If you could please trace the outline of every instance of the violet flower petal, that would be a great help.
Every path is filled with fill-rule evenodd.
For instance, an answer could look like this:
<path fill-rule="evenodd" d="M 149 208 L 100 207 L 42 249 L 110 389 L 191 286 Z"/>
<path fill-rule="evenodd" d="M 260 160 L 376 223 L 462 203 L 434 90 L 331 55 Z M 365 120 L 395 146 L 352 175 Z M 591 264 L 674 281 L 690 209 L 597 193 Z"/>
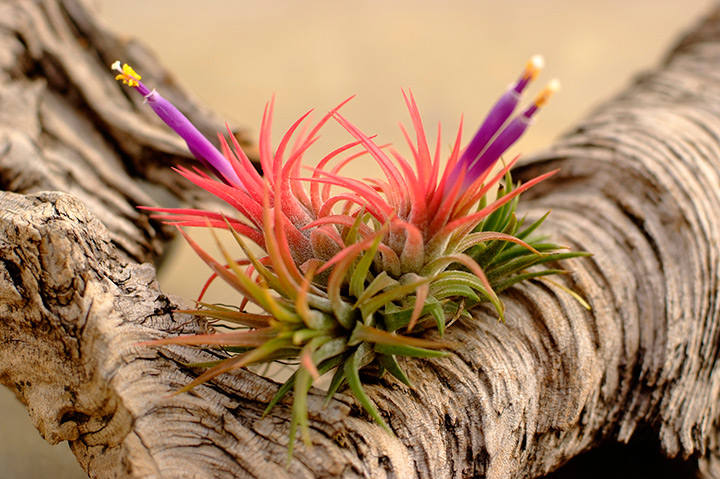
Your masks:
<path fill-rule="evenodd" d="M 181 137 L 183 138 L 192 154 L 221 178 L 237 186 L 242 187 L 242 183 L 229 162 L 215 146 L 203 135 L 197 129 L 175 106 L 154 90 L 145 95 L 146 102 L 160 118 Z"/>
<path fill-rule="evenodd" d="M 515 84 L 510 86 L 506 92 L 502 95 L 490 111 L 468 145 L 465 149 L 449 177 L 450 184 L 458 181 L 461 171 L 469 172 L 471 165 L 476 165 L 480 156 L 517 107 L 523 91 L 532 80 L 536 78 L 542 68 L 544 62 L 541 56 L 536 55 L 529 60 Z M 484 172 L 474 168 L 475 176 L 466 173 L 464 183 L 470 182 Z"/>
<path fill-rule="evenodd" d="M 467 166 L 467 171 L 462 189 L 469 187 L 476 178 L 477 178 L 495 163 L 506 150 L 520 138 L 530 124 L 533 117 L 547 101 L 559 88 L 559 82 L 554 80 L 549 83 L 524 112 L 516 117 L 497 135 L 493 141 L 480 156 Z"/>
<path fill-rule="evenodd" d="M 512 86 L 503 94 L 490 111 L 486 117 L 462 155 L 460 163 L 466 163 L 475 159 L 480 155 L 489 142 L 497 133 L 517 107 L 523 91 L 530 82 L 537 77 L 542 67 L 544 62 L 541 56 L 537 55 L 529 60 L 520 76 L 513 87 Z"/>
<path fill-rule="evenodd" d="M 245 189 L 240 179 L 229 162 L 222 154 L 173 104 L 163 97 L 155 90 L 150 90 L 140 81 L 141 77 L 130 67 L 126 64 L 121 67 L 119 61 L 112 64 L 112 69 L 119 72 L 115 79 L 121 80 L 138 91 L 160 119 L 176 132 L 186 143 L 190 152 L 219 178 L 229 184 Z"/>

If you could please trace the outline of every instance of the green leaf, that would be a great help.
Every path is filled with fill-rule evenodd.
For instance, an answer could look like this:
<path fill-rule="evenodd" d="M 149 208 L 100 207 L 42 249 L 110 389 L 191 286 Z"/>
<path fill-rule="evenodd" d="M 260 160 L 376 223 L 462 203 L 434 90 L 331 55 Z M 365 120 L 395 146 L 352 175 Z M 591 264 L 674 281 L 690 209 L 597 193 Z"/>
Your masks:
<path fill-rule="evenodd" d="M 265 417 L 277 404 L 282 398 L 286 396 L 289 391 L 293 388 L 295 379 L 297 374 L 296 370 L 280 387 L 276 393 L 266 407 L 263 413 L 262 417 Z"/>
<path fill-rule="evenodd" d="M 440 337 L 444 336 L 445 329 L 446 325 L 446 319 L 445 314 L 442 307 L 439 302 L 431 305 L 430 313 L 435 320 L 436 326 L 438 330 Z"/>
<path fill-rule="evenodd" d="M 561 284 L 546 278 L 543 278 L 542 281 L 553 285 L 561 289 L 571 296 L 586 309 L 590 311 L 592 308 L 590 304 L 581 296 L 576 292 Z"/>
<path fill-rule="evenodd" d="M 199 303 L 197 304 L 207 309 L 195 310 L 177 310 L 178 313 L 183 313 L 231 322 L 237 324 L 253 328 L 262 328 L 269 326 L 269 320 L 273 317 L 266 315 L 254 314 L 239 311 L 218 305 L 214 305 L 205 303 Z"/>
<path fill-rule="evenodd" d="M 320 346 L 313 356 L 314 361 L 318 364 L 317 369 L 321 376 L 339 365 L 346 359 L 347 355 L 343 355 L 347 348 L 345 338 L 336 338 Z M 293 387 L 297 371 L 296 371 L 282 385 L 268 404 L 263 413 L 263 417 L 269 413 L 272 409 Z"/>
<path fill-rule="evenodd" d="M 355 267 L 350 279 L 349 291 L 352 296 L 357 297 L 361 296 L 365 288 L 365 283 L 371 266 L 379 245 L 382 239 L 382 235 L 378 235 L 369 248 L 365 251 Z"/>
<path fill-rule="evenodd" d="M 223 346 L 223 349 L 227 352 L 235 354 L 243 353 L 253 349 L 253 347 L 233 346 Z"/>
<path fill-rule="evenodd" d="M 503 249 L 511 243 L 501 240 L 495 240 L 487 244 L 487 247 L 482 251 L 478 251 L 476 257 L 472 253 L 472 247 L 469 254 L 479 264 L 481 268 L 485 269 L 499 253 L 501 253 Z M 511 214 L 510 219 L 502 232 L 509 235 L 513 235 L 517 224 L 516 218 L 514 214 Z"/>
<path fill-rule="evenodd" d="M 524 239 L 530 236 L 546 219 L 549 215 L 551 211 L 550 210 L 532 224 L 518 233 L 516 236 L 521 239 Z"/>
<path fill-rule="evenodd" d="M 392 332 L 408 325 L 414 308 L 414 302 L 408 306 L 400 307 L 392 303 L 388 303 L 380 313 L 386 330 Z M 434 318 L 442 336 L 444 329 L 444 314 L 440 303 L 434 296 L 429 296 L 426 300 L 421 313 L 421 317 L 430 313 Z"/>
<path fill-rule="evenodd" d="M 364 223 L 365 207 L 363 206 L 361 211 L 359 211 L 356 217 L 352 226 L 347 230 L 345 235 L 343 239 L 346 245 L 350 245 L 356 243 L 358 240 L 358 236 L 360 225 Z"/>
<path fill-rule="evenodd" d="M 376 352 L 387 355 L 396 355 L 408 357 L 443 357 L 449 354 L 443 351 L 429 349 L 406 345 L 396 345 L 380 344 L 376 343 L 373 347 Z"/>
<path fill-rule="evenodd" d="M 487 206 L 488 198 L 486 193 L 485 195 L 484 195 L 480 198 L 476 211 L 480 211 Z"/>
<path fill-rule="evenodd" d="M 567 271 L 559 269 L 548 269 L 537 271 L 524 273 L 509 277 L 495 286 L 496 290 L 500 292 L 520 282 L 545 276 L 561 274 L 567 274 Z"/>
<path fill-rule="evenodd" d="M 590 254 L 585 252 L 569 252 L 565 253 L 559 253 L 544 255 L 538 255 L 534 254 L 521 257 L 509 261 L 499 266 L 486 270 L 487 277 L 491 284 L 496 283 L 516 272 L 527 268 L 533 266 L 555 261 L 578 257 L 590 256 Z"/>
<path fill-rule="evenodd" d="M 387 288 L 393 287 L 400 284 L 398 281 L 389 276 L 386 271 L 381 271 L 370 283 L 357 298 L 358 298 L 354 306 L 356 309 L 360 303 L 364 303 L 371 297 L 377 294 L 381 291 Z"/>
<path fill-rule="evenodd" d="M 308 293 L 307 298 L 307 302 L 309 306 L 325 313 L 331 314 L 335 311 L 333 309 L 332 302 L 328 298 L 319 296 L 316 294 Z"/>
<path fill-rule="evenodd" d="M 225 221 L 227 228 L 231 233 L 234 239 L 243 251 L 246 257 L 250 262 L 258 273 L 267 283 L 270 288 L 282 294 L 287 293 L 284 288 L 278 277 L 267 268 L 259 261 L 242 237 L 231 224 L 227 218 L 223 214 L 223 220 Z M 213 234 L 219 247 L 220 243 L 217 237 Z"/>
<path fill-rule="evenodd" d="M 263 361 L 275 352 L 289 346 L 288 341 L 283 338 L 274 338 L 268 340 L 263 344 L 243 354 L 234 356 L 226 359 L 216 366 L 209 369 L 179 390 L 174 394 L 180 394 L 186 392 L 199 385 L 211 380 L 221 374 L 244 367 L 251 364 Z"/>
<path fill-rule="evenodd" d="M 469 269 L 475 268 L 480 271 L 473 271 L 472 274 L 457 270 L 445 271 L 439 273 L 434 277 L 443 277 L 442 274 L 461 273 L 468 274 L 481 284 L 483 284 L 483 288 L 474 288 L 489 300 L 496 310 L 501 320 L 504 320 L 504 305 L 492 288 L 492 284 L 488 282 L 484 285 L 486 275 L 473 260 L 473 259 L 463 254 L 455 254 L 434 259 L 427 264 L 424 269 L 430 272 L 435 271 L 441 271 L 446 267 L 448 263 L 456 262 Z M 438 297 L 438 293 L 434 293 L 434 297 Z"/>
<path fill-rule="evenodd" d="M 402 299 L 415 291 L 417 287 L 428 282 L 430 280 L 424 277 L 423 279 L 405 284 L 392 289 L 383 293 L 378 294 L 367 300 L 363 303 L 358 305 L 361 311 L 364 320 L 372 316 L 377 310 L 393 301 Z"/>
<path fill-rule="evenodd" d="M 482 300 L 475 292 L 472 288 L 462 284 L 448 284 L 448 285 L 434 289 L 433 292 L 433 296 L 440 300 L 451 298 L 463 297 L 469 299 L 474 302 L 480 302 Z"/>
<path fill-rule="evenodd" d="M 315 338 L 319 336 L 326 335 L 326 331 L 305 328 L 294 331 L 292 335 L 292 341 L 294 345 L 300 346 L 304 344 L 309 340 Z"/>
<path fill-rule="evenodd" d="M 433 296 L 437 297 L 436 291 L 450 287 L 465 286 L 469 287 L 484 294 L 486 289 L 482 281 L 475 274 L 465 271 L 453 270 L 451 271 L 445 271 L 437 275 L 436 279 L 432 282 L 430 292 Z"/>
<path fill-rule="evenodd" d="M 323 332 L 330 330 L 337 324 L 335 317 L 331 315 L 311 308 L 304 317 L 304 320 L 307 326 L 313 330 Z"/>
<path fill-rule="evenodd" d="M 323 373 L 321 369 L 326 367 L 324 362 L 329 361 L 345 352 L 347 349 L 347 340 L 343 336 L 338 338 L 335 338 L 321 345 L 313 355 L 313 361 L 317 364 L 319 364 L 318 369 L 321 374 L 330 370 L 335 364 L 327 366 L 327 368 Z"/>
<path fill-rule="evenodd" d="M 499 266 L 512 259 L 523 256 L 537 255 L 535 253 L 519 245 L 513 244 L 505 249 L 498 255 L 494 259 L 488 268 Z M 566 249 L 564 246 L 553 243 L 540 243 L 531 241 L 529 244 L 535 248 L 538 252 L 543 253 Z"/>
<path fill-rule="evenodd" d="M 332 398 L 346 379 L 344 371 L 344 364 L 343 367 L 338 367 L 332 379 L 330 384 L 323 404 L 323 408 L 328 406 Z"/>
<path fill-rule="evenodd" d="M 489 215 L 482 224 L 481 231 L 502 231 L 506 226 L 508 214 L 514 213 L 517 203 L 516 199 L 513 199 L 499 208 Z M 498 190 L 497 199 L 501 198 L 512 191 L 512 187 L 507 188 L 507 189 L 501 186 Z M 512 185 L 512 183 L 508 183 L 508 185 Z"/>
<path fill-rule="evenodd" d="M 383 366 L 389 372 L 396 378 L 409 387 L 413 387 L 409 379 L 398 363 L 396 358 L 392 355 L 378 354 L 378 359 Z"/>
<path fill-rule="evenodd" d="M 283 360 L 293 359 L 297 358 L 300 347 L 287 347 L 285 348 L 280 348 L 269 354 L 268 354 L 263 358 L 254 362 L 258 363 L 265 363 L 274 361 Z"/>
<path fill-rule="evenodd" d="M 312 377 L 306 369 L 301 367 L 296 371 L 296 375 L 294 383 L 294 391 L 289 435 L 288 450 L 288 465 L 292 458 L 294 443 L 297 427 L 299 424 L 301 431 L 303 441 L 307 446 L 311 446 L 311 440 L 309 434 L 309 430 L 307 408 L 307 398 L 308 392 L 312 384 Z"/>
<path fill-rule="evenodd" d="M 296 428 L 299 425 L 304 443 L 309 447 L 312 445 L 309 430 L 307 407 L 307 396 L 314 380 L 309 369 L 302 364 L 302 361 L 300 366 L 296 372 L 294 387 L 290 433 L 288 449 L 288 461 L 291 461 Z M 313 367 L 317 362 L 318 358 L 325 354 L 332 354 L 338 348 L 332 347 L 318 355 L 321 347 L 328 343 L 328 337 L 316 337 L 307 343 L 300 355 L 309 354 L 312 356 Z"/>
<path fill-rule="evenodd" d="M 379 425 L 390 434 L 394 435 L 392 431 L 382 418 L 372 402 L 363 389 L 361 380 L 359 374 L 360 369 L 370 363 L 375 356 L 375 354 L 372 350 L 370 345 L 366 343 L 362 343 L 348 359 L 343 369 L 348 385 L 357 399 L 366 411 L 375 421 Z"/>
<path fill-rule="evenodd" d="M 442 342 L 393 333 L 388 331 L 365 325 L 364 323 L 358 322 L 348 342 L 348 345 L 354 345 L 362 343 L 375 343 L 389 345 L 406 345 L 424 348 L 438 348 L 447 346 L 447 344 Z"/>

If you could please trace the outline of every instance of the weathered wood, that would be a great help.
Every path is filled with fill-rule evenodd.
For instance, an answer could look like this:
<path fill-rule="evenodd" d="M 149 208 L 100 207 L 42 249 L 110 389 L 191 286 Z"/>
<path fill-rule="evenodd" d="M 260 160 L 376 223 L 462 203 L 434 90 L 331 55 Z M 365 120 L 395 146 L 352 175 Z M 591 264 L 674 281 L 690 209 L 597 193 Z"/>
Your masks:
<path fill-rule="evenodd" d="M 109 73 L 109 65 L 115 60 L 122 58 L 161 80 L 164 95 L 173 100 L 211 138 L 225 129 L 224 122 L 205 109 L 164 70 L 150 52 L 136 41 L 119 38 L 101 25 L 87 3 L 82 1 L 4 0 L 0 4 L 0 185 L 7 190 L 24 193 L 54 190 L 69 192 L 79 198 L 108 228 L 115 244 L 133 260 L 144 261 L 162 252 L 162 240 L 167 240 L 170 232 L 138 210 L 136 206 L 156 204 L 151 195 L 160 197 L 164 203 L 180 199 L 195 205 L 209 201 L 209 196 L 187 186 L 167 169 L 170 165 L 193 162 L 183 142 L 167 130 L 153 114 L 141 105 L 142 99 L 118 87 Z M 237 130 L 236 135 L 241 143 L 246 143 L 244 133 Z"/>
<path fill-rule="evenodd" d="M 459 346 L 446 358 L 405 362 L 416 388 L 412 391 L 389 378 L 367 389 L 396 435 L 390 436 L 371 423 L 352 398 L 342 395 L 323 410 L 321 392 L 312 392 L 309 401 L 314 449 L 298 444 L 293 462 L 285 469 L 289 411 L 284 403 L 263 419 L 262 410 L 278 386 L 245 370 L 225 375 L 184 395 L 167 397 L 198 373 L 184 364 L 207 360 L 215 353 L 182 347 L 152 348 L 137 346 L 140 340 L 203 329 L 203 325 L 171 312 L 174 304 L 156 286 L 153 268 L 130 261 L 147 236 L 128 235 L 120 241 L 112 222 L 108 230 L 73 197 L 61 193 L 2 194 L 0 224 L 0 379 L 27 404 L 32 421 L 50 442 L 67 440 L 91 477 L 395 477 L 408 478 L 483 477 L 538 477 L 603 440 L 626 441 L 641 432 L 669 456 L 697 457 L 704 477 L 720 477 L 720 388 L 718 291 L 720 272 L 720 8 L 680 44 L 665 63 L 594 114 L 554 147 L 525 161 L 517 174 L 522 178 L 559 166 L 563 172 L 527 193 L 525 203 L 533 216 L 553 208 L 547 227 L 561 242 L 594 252 L 594 258 L 572 261 L 573 275 L 563 281 L 586 298 L 594 308 L 588 312 L 557 286 L 543 282 L 518 286 L 505 294 L 507 324 L 498 323 L 490 309 L 477 308 L 475 321 L 461 321 L 448 330 L 445 338 Z M 85 124 L 103 138 L 112 137 L 123 163 L 136 165 L 144 148 L 181 148 L 156 130 L 125 137 L 98 111 Z M 38 140 L 40 132 L 26 152 L 39 162 L 74 154 L 73 139 L 63 136 Z M 52 10 L 52 2 L 0 2 L 0 18 L 40 18 Z M 99 79 L 108 75 L 98 67 L 76 78 L 62 69 L 67 84 L 97 82 L 108 97 L 121 98 L 120 88 Z M 116 101 L 125 131 L 153 122 L 124 99 Z M 60 15 L 95 24 L 80 4 L 67 0 Z M 16 96 L 25 95 L 47 88 L 39 79 L 23 83 Z M 17 54 L 5 63 L 6 84 L 25 57 Z M 37 129 L 37 108 L 30 102 L 27 130 Z M 14 139 L 3 158 L 24 144 Z M 13 28 L 33 37 L 19 19 Z M 129 220 L 128 229 L 146 230 Z M 42 154 L 49 139 L 52 155 Z"/>

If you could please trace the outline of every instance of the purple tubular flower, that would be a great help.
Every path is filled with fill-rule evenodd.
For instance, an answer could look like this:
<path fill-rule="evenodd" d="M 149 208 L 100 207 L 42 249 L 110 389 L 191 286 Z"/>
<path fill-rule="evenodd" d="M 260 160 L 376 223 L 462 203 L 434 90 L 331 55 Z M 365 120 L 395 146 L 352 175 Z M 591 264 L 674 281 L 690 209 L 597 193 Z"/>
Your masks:
<path fill-rule="evenodd" d="M 510 88 L 500 98 L 489 113 L 463 153 L 458 163 L 458 166 L 467 167 L 467 164 L 479 156 L 496 133 L 505 123 L 515 109 L 521 97 L 520 93 L 514 88 Z"/>
<path fill-rule="evenodd" d="M 242 187 L 242 183 L 229 162 L 209 140 L 197 130 L 193 124 L 171 103 L 154 90 L 144 95 L 147 103 L 160 118 L 181 137 L 184 139 L 191 153 L 208 168 L 218 175 L 218 177 L 236 186 Z M 139 84 L 136 89 L 140 90 Z"/>
<path fill-rule="evenodd" d="M 514 86 L 511 86 L 499 99 L 488 114 L 482 124 L 465 150 L 461 158 L 460 163 L 466 164 L 479 156 L 488 143 L 505 123 L 518 105 L 521 95 L 526 86 L 537 76 L 542 67 L 544 62 L 541 56 L 537 55 L 529 60 L 524 70 Z"/>
<path fill-rule="evenodd" d="M 518 105 L 522 93 L 527 86 L 538 74 L 543 65 L 542 57 L 536 55 L 530 59 L 518 80 L 503 94 L 488 114 L 483 123 L 461 155 L 448 178 L 448 184 L 455 184 L 462 175 L 463 179 L 459 194 L 465 191 L 490 168 L 494 165 L 505 151 L 521 137 L 531 122 L 532 118 L 540 108 L 559 87 L 557 80 L 551 81 L 530 106 L 522 113 L 506 124 Z"/>
<path fill-rule="evenodd" d="M 485 172 L 512 144 L 516 142 L 525 131 L 530 123 L 531 115 L 528 117 L 529 109 L 522 114 L 512 120 L 495 139 L 491 145 L 471 164 L 467 166 L 467 171 L 462 188 L 465 189 L 469 187 L 475 179 Z"/>
<path fill-rule="evenodd" d="M 467 171 L 462 188 L 466 188 L 496 162 L 505 151 L 520 138 L 530 124 L 533 117 L 539 109 L 559 88 L 559 81 L 553 80 L 546 86 L 527 109 L 520 115 L 516 117 L 497 135 L 489 146 L 472 163 L 465 165 Z"/>
<path fill-rule="evenodd" d="M 112 69 L 119 72 L 115 79 L 121 80 L 138 91 L 160 119 L 176 132 L 186 143 L 193 156 L 209 169 L 219 178 L 229 184 L 245 189 L 241 181 L 230 163 L 214 145 L 203 135 L 197 129 L 176 107 L 155 90 L 150 90 L 140 81 L 141 77 L 130 67 L 126 64 L 121 67 L 119 61 L 112 64 Z"/>

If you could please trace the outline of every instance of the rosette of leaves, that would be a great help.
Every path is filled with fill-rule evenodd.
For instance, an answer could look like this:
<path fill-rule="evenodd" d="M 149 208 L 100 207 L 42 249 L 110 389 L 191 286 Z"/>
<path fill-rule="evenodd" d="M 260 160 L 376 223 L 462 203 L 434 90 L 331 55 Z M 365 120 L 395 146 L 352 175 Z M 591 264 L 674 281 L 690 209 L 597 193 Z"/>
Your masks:
<path fill-rule="evenodd" d="M 201 303 L 190 314 L 234 324 L 237 329 L 227 332 L 162 339 L 152 344 L 210 345 L 224 348 L 232 356 L 207 366 L 207 370 L 181 390 L 186 391 L 232 369 L 275 361 L 292 361 L 297 367 L 267 407 L 267 412 L 287 396 L 292 398 L 290 453 L 298 425 L 306 442 L 310 443 L 306 405 L 309 389 L 320 376 L 333 372 L 327 394 L 328 401 L 340 388 L 347 387 L 371 417 L 383 428 L 390 430 L 363 389 L 363 379 L 388 373 L 411 388 L 412 384 L 397 357 L 437 357 L 446 354 L 446 343 L 421 337 L 424 329 L 435 328 L 441 338 L 449 324 L 462 316 L 472 319 L 471 309 L 483 301 L 491 302 L 502 320 L 505 308 L 497 294 L 518 282 L 566 272 L 549 265 L 587 253 L 569 252 L 536 233 L 547 215 L 531 223 L 515 215 L 521 193 L 554 173 L 549 172 L 523 184 L 514 184 L 509 173 L 516 159 L 495 171 L 502 154 L 523 134 L 533 116 L 558 87 L 553 80 L 526 109 L 513 117 L 523 91 L 537 75 L 543 61 L 534 56 L 516 81 L 499 99 L 468 145 L 462 149 L 460 130 L 444 167 L 440 153 L 440 130 L 432 150 L 413 96 L 405 95 L 415 137 L 404 131 L 412 156 L 411 162 L 391 148 L 381 147 L 342 116 L 338 106 L 309 128 L 309 112 L 292 125 L 274 150 L 271 145 L 272 101 L 265 110 L 259 144 L 263 175 L 259 175 L 233 137 L 221 137 L 218 151 L 176 108 L 154 90 L 150 91 L 130 67 L 113 64 L 117 77 L 141 93 L 154 111 L 186 141 L 192 154 L 214 173 L 214 178 L 198 169 L 175 168 L 188 180 L 228 203 L 239 212 L 236 218 L 205 210 L 152 208 L 164 221 L 182 227 L 205 227 L 228 230 L 245 256 L 239 260 L 219 242 L 221 258 L 212 257 L 181 228 L 181 233 L 217 276 L 240 293 L 235 307 Z M 323 156 L 309 175 L 303 176 L 300 164 L 324 124 L 334 119 L 348 131 L 354 140 Z M 369 161 L 377 162 L 385 177 L 361 180 L 342 175 L 342 168 L 351 161 Z M 264 253 L 256 256 L 247 241 L 257 244 Z"/>

